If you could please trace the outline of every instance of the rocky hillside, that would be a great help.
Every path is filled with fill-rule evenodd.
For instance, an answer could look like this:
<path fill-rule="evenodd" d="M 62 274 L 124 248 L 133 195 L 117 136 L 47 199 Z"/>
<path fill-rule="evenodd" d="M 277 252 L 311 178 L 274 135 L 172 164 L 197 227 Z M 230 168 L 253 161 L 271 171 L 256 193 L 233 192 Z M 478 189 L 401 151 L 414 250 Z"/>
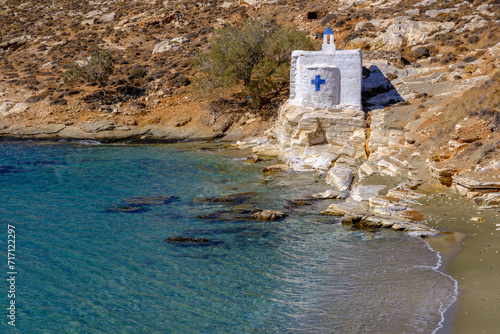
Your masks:
<path fill-rule="evenodd" d="M 500 2 L 496 0 L 443 1 L 429 0 L 388 1 L 358 0 L 319 1 L 237 0 L 188 1 L 183 0 L 159 1 L 60 1 L 35 0 L 31 1 L 3 1 L 0 9 L 0 134 L 8 136 L 63 137 L 108 140 L 172 140 L 188 138 L 207 138 L 227 136 L 232 139 L 260 135 L 273 124 L 278 108 L 287 98 L 286 91 L 265 107 L 266 118 L 243 104 L 232 103 L 232 90 L 224 96 L 214 96 L 201 90 L 195 85 L 198 72 L 195 63 L 198 54 L 207 50 L 211 36 L 216 29 L 260 16 L 273 17 L 282 25 L 292 25 L 309 34 L 310 38 L 320 40 L 327 24 L 332 27 L 338 48 L 361 48 L 364 53 L 363 101 L 366 130 L 354 141 L 368 160 L 404 146 L 410 153 L 427 160 L 428 169 L 444 183 L 450 183 L 454 175 L 461 188 L 474 189 L 467 175 L 473 173 L 498 182 L 498 158 L 500 150 L 499 68 L 500 50 Z M 97 86 L 66 87 L 59 76 L 71 62 L 88 57 L 92 50 L 108 49 L 117 63 L 109 84 L 110 102 L 104 106 L 99 98 L 101 93 Z M 360 159 L 358 149 L 352 160 Z"/>

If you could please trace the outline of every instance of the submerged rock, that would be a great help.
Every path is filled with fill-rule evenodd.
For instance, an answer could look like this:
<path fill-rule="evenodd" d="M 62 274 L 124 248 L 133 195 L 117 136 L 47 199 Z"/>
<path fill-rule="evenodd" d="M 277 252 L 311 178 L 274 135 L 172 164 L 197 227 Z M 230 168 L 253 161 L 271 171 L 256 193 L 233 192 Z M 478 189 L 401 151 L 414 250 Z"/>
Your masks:
<path fill-rule="evenodd" d="M 122 202 L 127 205 L 132 206 L 155 206 L 167 204 L 175 201 L 179 200 L 179 197 L 170 195 L 161 195 L 157 196 L 137 196 L 124 199 Z"/>
<path fill-rule="evenodd" d="M 202 219 L 213 220 L 217 221 L 240 220 L 250 220 L 252 215 L 255 213 L 255 210 L 246 210 L 240 209 L 238 210 L 222 210 L 215 212 L 203 215 L 198 215 L 197 218 Z"/>
<path fill-rule="evenodd" d="M 258 192 L 242 192 L 244 193 L 240 193 L 228 195 L 220 197 L 209 197 L 195 200 L 200 201 L 215 203 L 229 203 L 240 204 L 244 202 L 257 195 L 258 195 Z"/>
<path fill-rule="evenodd" d="M 349 196 L 341 196 L 343 195 L 342 192 L 336 190 L 330 189 L 324 192 L 311 195 L 312 198 L 317 199 L 336 199 L 339 197 L 347 198 Z"/>
<path fill-rule="evenodd" d="M 370 203 L 366 201 L 360 202 L 351 202 L 331 204 L 325 211 L 321 212 L 321 214 L 338 216 L 342 216 L 341 221 L 344 225 L 353 225 L 355 229 L 378 228 L 389 228 L 400 231 L 403 231 L 413 236 L 427 237 L 436 235 L 438 231 L 427 226 L 419 222 L 423 218 L 420 212 L 403 207 L 383 206 L 377 206 L 373 207 L 373 204 L 387 200 L 388 204 L 392 204 L 394 199 L 386 197 L 378 197 L 373 199 Z"/>
<path fill-rule="evenodd" d="M 222 241 L 217 240 L 213 240 L 202 238 L 191 237 L 181 236 L 173 236 L 164 240 L 164 242 L 176 244 L 180 244 L 185 246 L 194 245 L 201 245 L 206 246 L 215 245 L 223 243 Z"/>
<path fill-rule="evenodd" d="M 155 206 L 164 205 L 179 199 L 177 196 L 165 195 L 159 195 L 157 196 L 138 196 L 127 198 L 122 200 L 120 205 L 115 205 L 112 207 L 105 210 L 105 212 L 118 213 L 141 213 L 146 212 L 150 210 L 149 206 Z"/>
<path fill-rule="evenodd" d="M 314 199 L 297 199 L 295 200 L 287 200 L 287 203 L 286 208 L 293 208 L 297 207 L 306 206 L 312 205 L 312 201 L 313 203 Z"/>
<path fill-rule="evenodd" d="M 146 207 L 142 206 L 113 206 L 113 207 L 106 209 L 105 212 L 110 213 L 143 213 L 149 211 L 150 211 L 150 209 Z"/>
<path fill-rule="evenodd" d="M 288 171 L 289 167 L 285 164 L 274 164 L 276 165 L 271 165 L 264 168 L 263 170 L 263 174 L 268 175 L 272 175 L 285 173 Z"/>
<path fill-rule="evenodd" d="M 7 165 L 8 166 L 0 166 L 0 174 L 14 174 L 23 172 L 24 171 L 20 168 L 15 166 L 11 166 Z"/>
<path fill-rule="evenodd" d="M 200 219 L 204 219 L 217 221 L 240 220 L 252 220 L 271 221 L 278 220 L 282 218 L 286 217 L 286 214 L 280 211 L 267 210 L 255 209 L 250 210 L 240 209 L 235 210 L 223 210 L 204 215 L 198 215 L 197 217 Z"/>

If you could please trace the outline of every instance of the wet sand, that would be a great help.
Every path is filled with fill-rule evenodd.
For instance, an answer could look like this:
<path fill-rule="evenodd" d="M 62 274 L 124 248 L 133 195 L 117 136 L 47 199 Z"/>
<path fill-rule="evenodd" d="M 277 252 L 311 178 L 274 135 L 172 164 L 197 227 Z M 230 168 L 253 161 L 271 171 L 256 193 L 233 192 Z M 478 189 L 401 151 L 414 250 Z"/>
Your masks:
<path fill-rule="evenodd" d="M 436 237 L 428 239 L 429 245 L 441 254 L 443 261 L 442 270 L 458 282 L 458 299 L 446 314 L 445 327 L 436 333 L 443 334 L 500 333 L 500 225 L 500 209 L 479 210 L 474 204 L 459 197 L 443 187 L 426 201 L 424 211 L 428 225 L 438 227 L 443 233 Z"/>

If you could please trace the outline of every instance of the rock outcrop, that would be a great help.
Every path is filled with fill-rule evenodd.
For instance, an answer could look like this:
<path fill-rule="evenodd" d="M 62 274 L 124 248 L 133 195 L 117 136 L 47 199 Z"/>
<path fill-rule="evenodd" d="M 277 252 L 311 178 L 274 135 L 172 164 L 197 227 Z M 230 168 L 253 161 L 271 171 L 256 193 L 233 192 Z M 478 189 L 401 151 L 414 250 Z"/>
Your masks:
<path fill-rule="evenodd" d="M 366 159 L 365 144 L 367 126 L 365 113 L 362 111 L 337 109 L 333 110 L 325 110 L 309 108 L 285 104 L 280 111 L 280 115 L 275 125 L 273 136 L 276 140 L 280 159 L 296 170 L 304 170 L 313 169 L 328 171 L 335 162 L 355 166 Z"/>

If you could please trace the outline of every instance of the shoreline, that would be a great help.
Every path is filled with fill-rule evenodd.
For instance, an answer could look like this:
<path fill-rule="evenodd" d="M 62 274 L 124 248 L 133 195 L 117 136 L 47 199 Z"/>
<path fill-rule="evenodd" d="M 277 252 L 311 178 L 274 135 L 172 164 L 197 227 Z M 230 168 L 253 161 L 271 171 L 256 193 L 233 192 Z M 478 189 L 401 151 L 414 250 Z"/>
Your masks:
<path fill-rule="evenodd" d="M 441 195 L 438 191 L 431 200 L 436 205 L 426 207 L 424 214 L 432 220 L 431 224 L 439 227 L 442 233 L 426 240 L 431 248 L 441 254 L 443 261 L 441 268 L 442 272 L 452 277 L 458 284 L 458 292 L 457 299 L 445 313 L 445 326 L 435 333 L 442 334 L 496 333 L 500 325 L 500 319 L 496 316 L 500 310 L 500 265 L 499 267 L 500 247 L 498 240 L 500 232 L 495 229 L 495 223 L 500 221 L 500 209 L 480 210 L 446 188 L 442 188 Z M 484 219 L 475 222 L 475 217 Z"/>
<path fill-rule="evenodd" d="M 48 141 L 72 140 L 76 141 L 81 140 L 95 140 L 106 144 L 123 142 L 130 143 L 172 143 L 186 141 L 208 141 L 226 137 L 226 133 L 211 132 L 204 129 L 197 130 L 185 129 L 181 129 L 170 126 L 164 126 L 152 125 L 132 128 L 107 130 L 97 128 L 86 131 L 76 126 L 65 126 L 61 124 L 51 124 L 29 127 L 25 127 L 7 128 L 0 131 L 0 141 L 16 140 L 21 141 L 27 140 Z"/>
<path fill-rule="evenodd" d="M 453 334 L 453 329 L 459 310 L 457 303 L 460 288 L 457 281 L 449 271 L 449 266 L 456 256 L 462 251 L 461 242 L 466 236 L 465 234 L 455 231 L 442 231 L 442 233 L 438 235 L 424 240 L 428 247 L 438 254 L 438 263 L 435 270 L 439 271 L 444 275 L 450 277 L 455 283 L 456 290 L 455 299 L 442 314 L 443 319 L 441 323 L 441 327 L 437 328 L 433 333 L 440 334 Z"/>
<path fill-rule="evenodd" d="M 443 314 L 443 321 L 434 333 L 440 334 L 457 333 L 470 333 L 470 328 L 484 328 L 484 333 L 494 333 L 494 330 L 500 326 L 500 319 L 495 321 L 493 314 L 486 322 L 483 317 L 478 317 L 477 312 L 473 312 L 474 316 L 468 313 L 477 308 L 477 297 L 483 294 L 471 287 L 484 271 L 471 274 L 468 265 L 472 262 L 470 260 L 465 264 L 461 262 L 463 258 L 470 258 L 477 259 L 478 242 L 468 242 L 479 234 L 473 231 L 478 224 L 484 224 L 489 221 L 493 227 L 495 212 L 498 218 L 500 211 L 492 209 L 484 211 L 485 223 L 470 224 L 471 213 L 478 213 L 477 207 L 464 207 L 457 211 L 457 207 L 466 202 L 464 198 L 459 197 L 446 188 L 434 190 L 431 200 L 436 200 L 434 205 L 426 206 L 424 216 L 431 218 L 431 222 L 425 222 L 428 226 L 438 227 L 441 233 L 436 236 L 423 239 L 427 246 L 437 253 L 440 260 L 434 269 L 453 279 L 458 284 L 457 298 L 447 309 Z M 64 141 L 69 142 L 87 141 L 92 140 L 104 144 L 124 143 L 133 145 L 138 144 L 163 144 L 200 143 L 216 144 L 213 148 L 215 153 L 235 158 L 242 158 L 252 154 L 249 149 L 238 149 L 226 146 L 235 141 L 224 137 L 191 136 L 180 138 L 172 138 L 149 136 L 145 138 L 137 137 L 121 137 L 111 136 L 117 131 L 107 131 L 98 136 L 79 138 L 69 138 L 54 134 L 47 134 L 42 136 L 0 135 L 0 142 L 17 141 L 58 142 Z M 490 255 L 490 261 L 485 261 L 493 266 L 495 255 L 500 256 L 500 246 L 495 247 L 494 242 L 500 233 L 490 226 L 492 231 L 488 237 L 483 234 L 491 231 L 482 231 L 481 236 L 489 241 L 489 245 L 493 250 Z M 500 284 L 497 284 L 493 291 L 497 299 L 491 298 L 485 306 L 481 298 L 482 309 L 500 310 L 500 306 L 497 305 L 500 300 Z M 238 153 L 221 153 L 219 149 Z M 463 281 L 467 275 L 471 276 L 464 285 Z M 445 193 L 449 196 L 437 195 Z M 449 201 L 447 205 L 443 205 L 445 201 Z M 468 291 L 464 291 L 467 287 Z"/>

